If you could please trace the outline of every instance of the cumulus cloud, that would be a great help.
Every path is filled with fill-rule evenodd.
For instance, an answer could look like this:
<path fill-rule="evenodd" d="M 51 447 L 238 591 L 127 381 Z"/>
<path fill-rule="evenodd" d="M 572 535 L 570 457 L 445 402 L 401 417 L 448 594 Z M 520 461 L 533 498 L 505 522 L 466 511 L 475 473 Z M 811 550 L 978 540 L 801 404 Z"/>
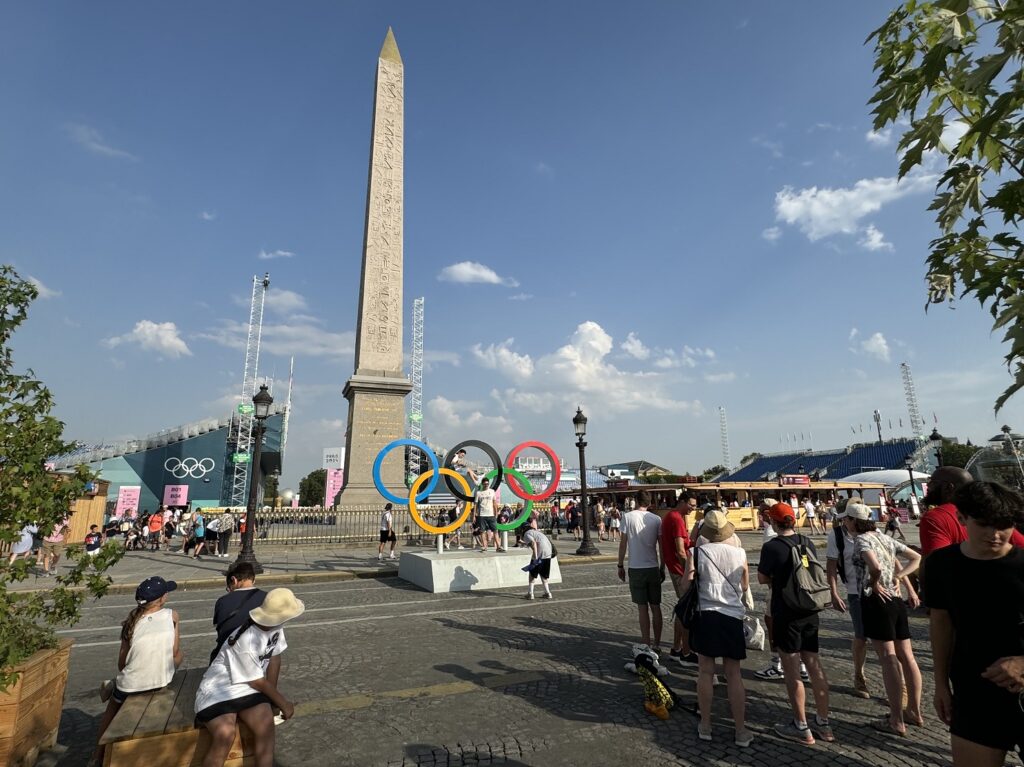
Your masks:
<path fill-rule="evenodd" d="M 279 250 L 267 251 L 261 249 L 257 256 L 259 260 L 271 260 L 285 258 L 293 258 L 296 254 L 290 251 L 278 249 Z"/>
<path fill-rule="evenodd" d="M 773 226 L 763 230 L 761 234 L 762 238 L 770 242 L 773 242 L 779 239 L 782 235 L 782 231 L 780 227 Z"/>
<path fill-rule="evenodd" d="M 70 123 L 65 126 L 65 131 L 73 142 L 95 154 L 112 158 L 134 161 L 138 161 L 138 157 L 126 151 L 114 147 L 105 141 L 99 131 L 88 125 L 77 123 Z"/>
<path fill-rule="evenodd" d="M 516 386 L 497 390 L 491 394 L 509 412 L 515 408 L 522 408 L 534 413 L 543 413 L 556 408 L 567 408 L 582 403 L 606 413 L 620 413 L 641 410 L 658 410 L 676 412 L 701 412 L 701 403 L 677 398 L 672 390 L 676 380 L 668 374 L 651 371 L 629 372 L 619 369 L 607 360 L 614 347 L 614 340 L 597 322 L 590 321 L 579 324 L 567 344 L 534 360 L 520 353 L 517 357 L 531 359 L 532 376 L 519 378 Z M 511 366 L 505 376 L 512 378 L 522 371 Z M 498 345 L 513 354 L 510 340 Z"/>
<path fill-rule="evenodd" d="M 279 314 L 287 315 L 307 310 L 307 301 L 301 294 L 287 289 L 271 289 L 267 291 L 265 299 L 265 307 L 269 310 Z M 243 304 L 249 306 L 249 301 L 244 299 Z"/>
<path fill-rule="evenodd" d="M 163 356 L 174 358 L 193 355 L 186 343 L 181 337 L 175 323 L 171 322 L 158 323 L 148 320 L 142 320 L 137 322 L 132 331 L 122 335 L 109 338 L 104 341 L 105 345 L 112 348 L 125 344 L 132 344 L 137 345 L 143 350 L 154 351 Z"/>
<path fill-rule="evenodd" d="M 484 434 L 506 434 L 512 431 L 512 422 L 503 415 L 492 416 L 483 414 L 478 403 L 450 400 L 442 396 L 438 396 L 427 402 L 426 407 L 431 423 L 441 425 L 444 433 L 465 433 L 470 432 Z"/>
<path fill-rule="evenodd" d="M 292 318 L 283 323 L 263 323 L 260 351 L 285 357 L 293 355 L 323 358 L 333 360 L 350 357 L 354 352 L 355 332 L 333 332 L 313 323 L 297 321 Z M 197 334 L 196 337 L 228 348 L 245 350 L 249 325 L 240 321 L 226 320 L 219 325 Z"/>
<path fill-rule="evenodd" d="M 860 347 L 863 352 L 883 362 L 889 362 L 891 357 L 889 345 L 884 335 L 880 332 L 876 332 L 868 338 L 860 342 Z"/>
<path fill-rule="evenodd" d="M 649 358 L 651 354 L 651 350 L 642 343 L 633 331 L 628 333 L 626 340 L 620 344 L 620 348 L 628 354 L 638 360 L 645 360 Z"/>
<path fill-rule="evenodd" d="M 888 126 L 879 131 L 870 130 L 865 135 L 866 141 L 873 146 L 880 147 L 889 146 L 892 142 L 892 126 Z"/>
<path fill-rule="evenodd" d="M 33 284 L 36 288 L 40 299 L 49 299 L 59 297 L 63 294 L 61 291 L 54 290 L 45 285 L 41 280 L 31 275 L 26 276 L 27 281 Z"/>
<path fill-rule="evenodd" d="M 815 186 L 798 190 L 786 186 L 775 195 L 775 211 L 777 219 L 787 224 L 797 226 L 812 242 L 837 233 L 853 234 L 857 232 L 862 218 L 878 211 L 886 204 L 911 194 L 925 191 L 933 187 L 936 177 L 930 174 L 919 174 L 898 180 L 894 177 L 885 177 L 858 180 L 851 188 L 820 188 Z"/>
<path fill-rule="evenodd" d="M 484 348 L 481 344 L 475 344 L 471 351 L 478 362 L 485 368 L 495 370 L 509 377 L 521 380 L 528 379 L 534 373 L 534 363 L 529 355 L 522 355 L 512 351 L 511 347 L 515 341 L 512 337 L 498 344 L 491 344 Z"/>
<path fill-rule="evenodd" d="M 863 233 L 863 237 L 859 240 L 858 244 L 868 250 L 873 251 L 886 250 L 891 251 L 894 249 L 892 244 L 884 239 L 884 234 L 872 224 L 867 226 Z"/>
<path fill-rule="evenodd" d="M 500 276 L 491 268 L 478 262 L 464 261 L 444 267 L 436 278 L 441 281 L 469 284 L 470 283 L 477 283 L 503 285 L 509 287 L 519 287 L 519 282 L 513 278 Z"/>

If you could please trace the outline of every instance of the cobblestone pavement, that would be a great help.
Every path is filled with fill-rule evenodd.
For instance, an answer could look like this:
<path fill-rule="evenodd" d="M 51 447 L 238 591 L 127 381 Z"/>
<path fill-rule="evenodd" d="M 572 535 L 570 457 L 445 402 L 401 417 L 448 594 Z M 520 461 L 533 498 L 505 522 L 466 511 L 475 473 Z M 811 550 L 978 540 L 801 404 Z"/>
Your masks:
<path fill-rule="evenodd" d="M 637 633 L 635 611 L 611 564 L 599 563 L 567 568 L 553 600 L 525 601 L 521 589 L 431 595 L 393 578 L 295 586 L 307 606 L 306 614 L 287 629 L 289 648 L 284 657 L 282 687 L 297 704 L 297 717 L 279 727 L 276 763 L 282 767 L 348 766 L 559 765 L 746 765 L 766 767 L 781 765 L 939 765 L 948 763 L 949 737 L 926 702 L 927 723 L 902 739 L 882 736 L 868 728 L 868 722 L 886 711 L 879 701 L 852 698 L 848 617 L 832 612 L 823 613 L 822 653 L 832 685 L 832 710 L 837 743 L 807 747 L 783 741 L 771 733 L 771 725 L 789 716 L 784 684 L 758 680 L 753 674 L 768 662 L 766 653 L 752 653 L 744 665 L 749 725 L 757 737 L 751 749 L 735 748 L 724 689 L 716 689 L 714 742 L 698 742 L 695 717 L 677 709 L 666 722 L 644 713 L 640 684 L 622 667 Z M 85 765 L 102 705 L 94 692 L 102 679 L 111 675 L 116 660 L 118 625 L 130 608 L 130 597 L 113 595 L 88 610 L 81 624 L 67 633 L 76 639 L 58 746 L 41 764 Z M 186 666 L 202 666 L 212 644 L 210 614 L 218 589 L 176 591 L 172 604 L 180 613 Z M 931 663 L 924 614 L 918 611 L 912 618 L 915 646 L 926 681 L 925 700 L 931 700 Z M 673 664 L 669 683 L 690 702 L 695 694 L 694 673 Z M 868 678 L 873 693 L 883 690 L 877 662 L 869 661 Z M 754 588 L 761 609 L 766 591 Z"/>

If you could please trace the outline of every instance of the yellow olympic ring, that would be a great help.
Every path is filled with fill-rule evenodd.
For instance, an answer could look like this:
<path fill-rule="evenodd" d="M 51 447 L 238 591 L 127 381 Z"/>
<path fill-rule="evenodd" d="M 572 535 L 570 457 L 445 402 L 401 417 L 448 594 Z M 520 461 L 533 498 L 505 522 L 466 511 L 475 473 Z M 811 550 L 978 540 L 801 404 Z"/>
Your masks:
<path fill-rule="evenodd" d="M 422 474 L 415 480 L 410 488 L 408 503 L 410 513 L 417 525 L 429 534 L 442 535 L 452 533 L 460 527 L 468 519 L 473 507 L 473 502 L 465 502 L 463 514 L 454 522 L 447 526 L 441 527 L 431 525 L 425 522 L 420 515 L 416 501 L 416 496 L 420 488 L 426 480 L 434 475 L 434 471 L 429 471 Z M 440 474 L 449 476 L 456 479 L 461 485 L 466 495 L 470 497 L 472 490 L 467 480 L 460 473 L 445 467 L 438 469 Z"/>

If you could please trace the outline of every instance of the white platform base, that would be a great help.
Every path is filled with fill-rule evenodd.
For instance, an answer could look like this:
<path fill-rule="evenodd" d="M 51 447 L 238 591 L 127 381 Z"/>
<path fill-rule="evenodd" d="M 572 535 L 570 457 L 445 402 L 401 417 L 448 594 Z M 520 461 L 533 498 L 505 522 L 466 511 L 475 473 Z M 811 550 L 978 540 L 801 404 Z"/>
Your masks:
<path fill-rule="evenodd" d="M 489 552 L 485 553 L 470 549 L 442 552 L 412 552 L 407 549 L 401 553 L 399 564 L 399 577 L 404 580 L 433 593 L 456 591 L 485 590 L 514 587 L 525 588 L 528 583 L 528 574 L 520 569 L 530 563 L 531 555 L 528 549 L 511 549 L 504 553 Z M 557 557 L 552 560 L 550 583 L 561 583 L 560 571 Z M 536 587 L 539 593 L 543 593 L 538 580 Z"/>

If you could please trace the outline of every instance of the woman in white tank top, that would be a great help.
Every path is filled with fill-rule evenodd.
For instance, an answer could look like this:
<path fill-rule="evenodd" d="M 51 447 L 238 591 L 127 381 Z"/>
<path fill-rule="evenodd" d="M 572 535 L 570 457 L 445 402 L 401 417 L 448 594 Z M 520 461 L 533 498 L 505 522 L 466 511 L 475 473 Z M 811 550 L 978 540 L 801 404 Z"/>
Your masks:
<path fill-rule="evenodd" d="M 101 698 L 109 702 L 101 720 L 94 757 L 97 763 L 102 763 L 103 751 L 98 742 L 122 705 L 129 695 L 161 689 L 171 682 L 176 668 L 184 658 L 179 645 L 178 614 L 165 606 L 168 593 L 176 589 L 177 583 L 158 577 L 151 577 L 140 584 L 136 591 L 137 605 L 122 624 L 121 643 L 118 659 L 118 673 L 115 680 L 109 680 L 101 686 Z"/>

